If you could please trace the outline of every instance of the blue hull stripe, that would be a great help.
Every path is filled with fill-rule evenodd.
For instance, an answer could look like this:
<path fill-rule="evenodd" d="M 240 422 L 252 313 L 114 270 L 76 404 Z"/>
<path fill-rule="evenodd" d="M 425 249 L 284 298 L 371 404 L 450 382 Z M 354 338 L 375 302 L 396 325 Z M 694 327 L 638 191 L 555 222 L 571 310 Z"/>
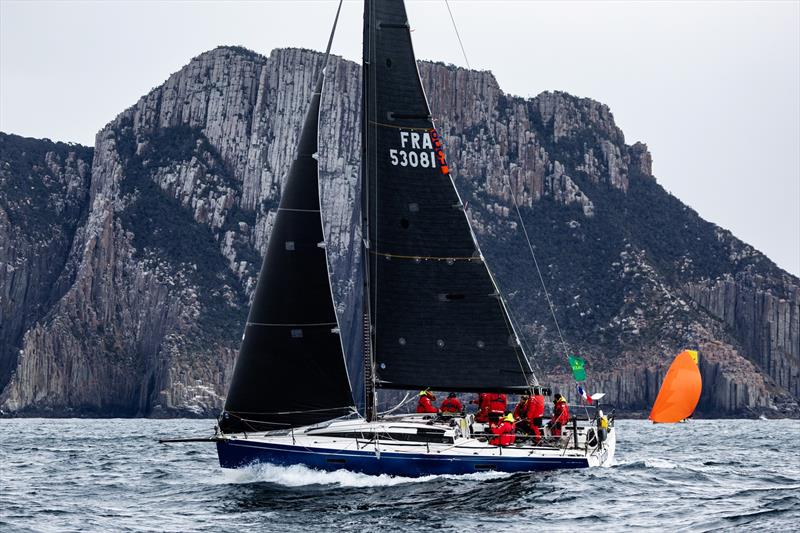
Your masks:
<path fill-rule="evenodd" d="M 409 477 L 449 474 L 465 474 L 491 470 L 503 472 L 524 472 L 563 469 L 585 468 L 589 465 L 585 458 L 549 457 L 474 457 L 464 456 L 400 453 L 382 453 L 377 458 L 374 452 L 347 451 L 317 448 L 313 449 L 297 446 L 238 440 L 224 440 L 216 442 L 220 464 L 224 468 L 239 468 L 256 463 L 267 463 L 285 466 L 301 464 L 311 468 L 330 471 L 341 469 L 373 475 L 385 474 Z"/>

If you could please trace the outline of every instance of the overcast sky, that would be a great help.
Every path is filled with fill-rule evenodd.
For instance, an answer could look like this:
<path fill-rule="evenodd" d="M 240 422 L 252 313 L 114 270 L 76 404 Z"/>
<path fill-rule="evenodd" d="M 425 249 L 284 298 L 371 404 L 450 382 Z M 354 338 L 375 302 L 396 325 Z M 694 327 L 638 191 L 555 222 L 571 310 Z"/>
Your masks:
<path fill-rule="evenodd" d="M 449 0 L 472 68 L 492 70 L 505 92 L 530 97 L 547 90 L 561 90 L 607 103 L 629 142 L 645 141 L 654 156 L 654 173 L 662 185 L 709 220 L 730 230 L 794 274 L 800 276 L 800 2 L 552 2 L 481 0 Z M 241 45 L 266 55 L 274 48 L 291 46 L 324 49 L 336 1 L 197 2 L 159 1 L 30 1 L 0 0 L 0 131 L 93 145 L 95 133 L 116 115 L 200 53 L 220 45 Z M 443 0 L 407 1 L 417 56 L 466 66 Z M 360 61 L 362 1 L 346 1 L 333 52 Z"/>

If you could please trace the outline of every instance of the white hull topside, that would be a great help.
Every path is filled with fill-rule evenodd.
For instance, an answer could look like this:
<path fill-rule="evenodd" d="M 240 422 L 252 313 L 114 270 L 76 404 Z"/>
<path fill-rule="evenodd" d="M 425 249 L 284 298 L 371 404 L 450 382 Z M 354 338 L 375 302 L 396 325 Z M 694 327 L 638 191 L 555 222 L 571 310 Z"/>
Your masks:
<path fill-rule="evenodd" d="M 333 421 L 325 424 L 271 432 L 227 434 L 219 436 L 220 461 L 223 467 L 234 467 L 256 462 L 272 462 L 288 464 L 283 458 L 288 451 L 296 459 L 293 463 L 319 466 L 316 456 L 366 457 L 403 459 L 426 458 L 463 462 L 499 460 L 497 470 L 506 470 L 502 464 L 513 464 L 513 471 L 524 471 L 526 463 L 532 467 L 528 470 L 605 466 L 612 465 L 615 450 L 616 433 L 612 425 L 603 443 L 597 444 L 594 430 L 590 427 L 577 425 L 577 440 L 572 423 L 564 428 L 560 437 L 547 437 L 541 444 L 535 444 L 532 439 L 518 435 L 516 443 L 506 446 L 490 445 L 483 424 L 473 423 L 472 415 L 447 419 L 426 415 L 396 415 L 369 422 L 362 419 Z M 254 450 L 252 454 L 237 457 L 235 461 L 223 460 L 223 449 Z M 346 464 L 342 460 L 340 468 L 350 469 L 353 462 Z M 329 468 L 330 464 L 323 464 L 322 468 Z"/>

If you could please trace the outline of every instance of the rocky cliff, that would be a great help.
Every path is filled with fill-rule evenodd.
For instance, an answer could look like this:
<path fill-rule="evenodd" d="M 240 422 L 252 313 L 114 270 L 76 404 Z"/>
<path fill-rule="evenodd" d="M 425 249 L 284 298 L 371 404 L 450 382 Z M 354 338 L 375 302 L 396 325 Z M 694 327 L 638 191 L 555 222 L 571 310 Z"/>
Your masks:
<path fill-rule="evenodd" d="M 216 414 L 222 403 L 256 277 L 321 56 L 312 50 L 275 50 L 268 58 L 240 48 L 223 47 L 199 56 L 101 130 L 92 149 L 2 135 L 0 155 L 0 381 L 2 410 L 21 413 L 84 413 L 135 415 Z M 800 282 L 728 232 L 707 222 L 660 187 L 651 174 L 651 157 L 643 143 L 627 145 L 607 106 L 561 93 L 544 93 L 529 100 L 504 94 L 490 73 L 421 62 L 420 70 L 447 153 L 480 241 L 542 378 L 571 392 L 560 346 L 514 205 L 514 198 L 529 232 L 569 350 L 586 356 L 593 389 L 608 392 L 610 402 L 634 411 L 650 405 L 672 355 L 684 347 L 699 347 L 705 386 L 700 410 L 717 415 L 764 412 L 792 414 L 800 395 Z M 347 321 L 358 238 L 353 209 L 358 197 L 360 67 L 335 57 L 328 67 L 320 131 L 323 210 L 340 316 Z"/>
<path fill-rule="evenodd" d="M 64 294 L 71 283 L 75 267 L 68 259 L 77 228 L 85 222 L 92 156 L 92 148 L 0 134 L 0 325 L 0 390 L 7 384 L 16 366 L 23 334 L 40 320 Z"/>

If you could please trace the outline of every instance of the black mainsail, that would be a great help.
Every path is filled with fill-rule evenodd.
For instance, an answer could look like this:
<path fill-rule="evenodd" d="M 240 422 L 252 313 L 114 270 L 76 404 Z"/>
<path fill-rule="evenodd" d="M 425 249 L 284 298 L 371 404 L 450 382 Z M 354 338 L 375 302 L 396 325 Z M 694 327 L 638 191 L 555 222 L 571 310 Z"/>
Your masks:
<path fill-rule="evenodd" d="M 353 401 L 331 292 L 321 216 L 317 161 L 319 109 L 324 77 L 324 68 L 318 79 L 300 136 L 295 157 L 286 180 L 250 311 L 220 425 L 225 433 L 272 430 L 309 425 L 345 415 L 353 411 Z"/>
<path fill-rule="evenodd" d="M 469 225 L 464 206 L 451 179 L 440 138 L 435 129 L 417 69 L 404 2 L 395 0 L 365 1 L 364 58 L 364 157 L 362 182 L 365 217 L 365 255 L 368 259 L 367 301 L 373 366 L 364 373 L 377 387 L 399 389 L 426 388 L 455 391 L 520 391 L 528 388 L 533 380 L 532 370 L 522 350 L 501 297 L 482 258 Z"/>

